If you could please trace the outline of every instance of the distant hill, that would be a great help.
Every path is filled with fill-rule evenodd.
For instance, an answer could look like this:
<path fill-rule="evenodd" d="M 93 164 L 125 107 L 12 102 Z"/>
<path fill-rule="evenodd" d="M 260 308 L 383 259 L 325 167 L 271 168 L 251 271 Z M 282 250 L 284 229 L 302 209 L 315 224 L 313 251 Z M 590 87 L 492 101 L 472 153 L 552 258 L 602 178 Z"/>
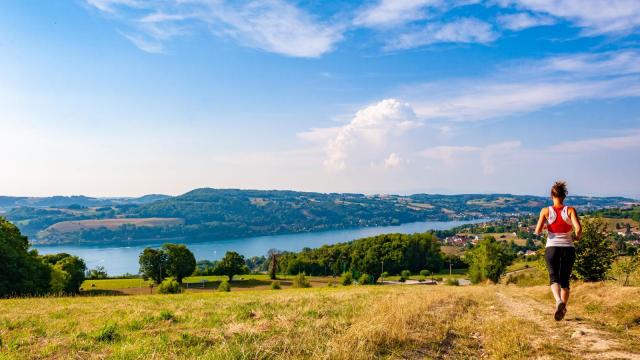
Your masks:
<path fill-rule="evenodd" d="M 138 198 L 121 198 L 103 199 L 80 196 L 40 198 L 18 198 L 0 197 L 0 205 L 8 211 L 3 215 L 14 223 L 36 243 L 108 243 L 137 240 L 148 240 L 186 237 L 192 241 L 317 231 L 360 227 L 394 225 L 416 221 L 461 220 L 534 213 L 549 202 L 547 198 L 526 195 L 492 194 L 434 195 L 430 194 L 400 195 L 375 195 L 303 192 L 291 191 L 220 189 L 202 188 L 174 197 L 159 195 L 149 195 Z M 618 197 L 604 198 L 576 196 L 566 200 L 581 211 L 621 207 L 635 200 Z M 82 227 L 53 226 L 61 222 L 76 222 L 84 220 L 95 220 Z M 113 222 L 108 219 L 132 219 L 132 221 Z M 148 218 L 158 219 L 153 222 L 142 222 Z"/>

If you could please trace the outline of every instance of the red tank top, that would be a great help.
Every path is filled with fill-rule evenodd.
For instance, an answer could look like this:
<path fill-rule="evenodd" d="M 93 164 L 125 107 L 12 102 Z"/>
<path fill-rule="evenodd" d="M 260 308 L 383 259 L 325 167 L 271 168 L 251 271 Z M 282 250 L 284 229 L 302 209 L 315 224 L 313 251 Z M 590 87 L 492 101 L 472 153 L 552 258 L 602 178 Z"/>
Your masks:
<path fill-rule="evenodd" d="M 549 231 L 555 233 L 566 233 L 571 232 L 573 228 L 571 224 L 567 223 L 564 219 L 562 215 L 563 206 L 559 208 L 554 206 L 549 208 L 551 212 L 551 208 L 555 212 L 555 219 L 552 223 L 547 225 Z M 554 218 L 553 215 L 550 214 L 549 218 Z"/>

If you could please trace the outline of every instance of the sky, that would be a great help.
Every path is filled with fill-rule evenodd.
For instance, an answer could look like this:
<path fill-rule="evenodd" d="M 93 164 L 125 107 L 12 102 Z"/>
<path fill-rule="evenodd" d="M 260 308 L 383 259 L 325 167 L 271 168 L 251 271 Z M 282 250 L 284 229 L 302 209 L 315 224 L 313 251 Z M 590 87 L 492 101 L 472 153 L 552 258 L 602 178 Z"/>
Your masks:
<path fill-rule="evenodd" d="M 201 187 L 371 193 L 505 193 L 547 195 L 553 180 L 567 180 L 570 194 L 603 196 L 618 195 L 640 198 L 640 0 L 369 0 L 365 1 L 221 0 L 6 0 L 0 4 L 0 194 L 26 196 L 70 195 L 109 196 L 136 196 L 152 193 L 176 195 Z"/>

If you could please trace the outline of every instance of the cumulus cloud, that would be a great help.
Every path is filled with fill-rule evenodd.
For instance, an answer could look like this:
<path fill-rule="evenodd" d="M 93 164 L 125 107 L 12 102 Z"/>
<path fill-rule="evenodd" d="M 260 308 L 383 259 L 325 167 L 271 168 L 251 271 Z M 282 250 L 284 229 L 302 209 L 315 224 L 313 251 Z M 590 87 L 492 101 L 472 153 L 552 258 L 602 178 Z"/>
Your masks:
<path fill-rule="evenodd" d="M 540 26 L 551 25 L 555 24 L 555 20 L 552 18 L 547 16 L 533 15 L 526 13 L 517 13 L 515 14 L 507 14 L 498 16 L 497 20 L 500 25 L 508 30 L 517 31 L 523 30 L 528 28 Z"/>
<path fill-rule="evenodd" d="M 446 23 L 430 23 L 423 27 L 422 29 L 401 34 L 398 38 L 393 40 L 387 44 L 387 49 L 405 49 L 412 48 L 439 43 L 489 43 L 494 41 L 498 38 L 499 34 L 494 31 L 491 24 L 474 18 L 462 18 Z"/>
<path fill-rule="evenodd" d="M 387 168 L 395 168 L 400 166 L 404 163 L 407 162 L 397 154 L 395 153 L 391 153 L 384 161 L 384 166 Z"/>
<path fill-rule="evenodd" d="M 346 168 L 350 158 L 360 159 L 364 163 L 371 163 L 378 162 L 383 159 L 380 154 L 388 150 L 390 144 L 408 131 L 421 126 L 413 110 L 409 104 L 395 99 L 386 99 L 374 104 L 370 105 L 358 111 L 349 123 L 337 128 L 315 128 L 307 132 L 297 134 L 302 139 L 317 142 L 325 141 L 326 157 L 324 164 L 329 170 L 342 170 Z M 384 161 L 390 168 L 401 164 L 399 155 L 392 153 Z"/>

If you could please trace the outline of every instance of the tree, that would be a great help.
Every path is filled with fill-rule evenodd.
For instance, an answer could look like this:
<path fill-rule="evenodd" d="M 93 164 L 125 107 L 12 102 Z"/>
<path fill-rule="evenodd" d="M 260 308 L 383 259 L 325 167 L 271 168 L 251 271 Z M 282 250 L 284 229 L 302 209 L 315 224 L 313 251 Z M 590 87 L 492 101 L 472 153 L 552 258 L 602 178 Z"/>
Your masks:
<path fill-rule="evenodd" d="M 85 279 L 86 266 L 85 262 L 80 257 L 70 255 L 63 258 L 53 266 L 63 271 L 70 275 L 69 276 L 65 290 L 66 293 L 73 294 L 79 293 L 81 286 Z"/>
<path fill-rule="evenodd" d="M 618 270 L 624 278 L 623 286 L 628 286 L 631 275 L 635 273 L 640 267 L 640 254 L 634 254 L 634 255 L 623 257 L 618 260 L 617 264 Z"/>
<path fill-rule="evenodd" d="M 152 279 L 156 284 L 160 284 L 167 275 L 167 255 L 161 250 L 149 248 L 145 248 L 139 257 L 140 273 L 146 278 Z"/>
<path fill-rule="evenodd" d="M 96 267 L 90 270 L 87 276 L 88 279 L 104 279 L 108 278 L 108 274 L 103 266 L 96 266 Z"/>
<path fill-rule="evenodd" d="M 583 222 L 583 231 L 581 239 L 576 243 L 576 260 L 574 266 L 574 272 L 578 277 L 587 281 L 600 281 L 605 279 L 607 271 L 610 269 L 615 258 L 615 254 L 612 248 L 612 243 L 607 230 L 607 223 L 601 218 L 586 218 Z"/>
<path fill-rule="evenodd" d="M 173 244 L 167 243 L 162 246 L 162 249 L 166 255 L 166 270 L 168 275 L 173 277 L 181 284 L 184 277 L 192 275 L 196 267 L 196 261 L 192 252 L 183 244 Z"/>
<path fill-rule="evenodd" d="M 276 249 L 271 249 L 268 251 L 269 263 L 269 271 L 270 279 L 274 281 L 277 277 L 277 268 L 278 264 L 277 262 L 277 258 L 280 254 L 280 251 Z"/>
<path fill-rule="evenodd" d="M 505 243 L 499 242 L 492 236 L 487 236 L 470 250 L 465 253 L 465 259 L 470 265 L 469 271 L 470 279 L 474 284 L 488 279 L 497 284 L 504 273 L 507 267 L 513 259 L 513 254 Z"/>
<path fill-rule="evenodd" d="M 248 269 L 246 265 L 244 257 L 236 252 L 228 251 L 222 259 L 218 263 L 215 271 L 217 275 L 224 275 L 228 276 L 230 282 L 233 280 L 233 276 L 239 274 L 247 273 Z"/>
<path fill-rule="evenodd" d="M 0 297 L 12 295 L 28 295 L 43 294 L 49 291 L 50 287 L 51 273 L 50 267 L 40 261 L 37 252 L 28 250 L 29 246 L 27 238 L 21 234 L 18 228 L 3 218 L 0 218 Z"/>

